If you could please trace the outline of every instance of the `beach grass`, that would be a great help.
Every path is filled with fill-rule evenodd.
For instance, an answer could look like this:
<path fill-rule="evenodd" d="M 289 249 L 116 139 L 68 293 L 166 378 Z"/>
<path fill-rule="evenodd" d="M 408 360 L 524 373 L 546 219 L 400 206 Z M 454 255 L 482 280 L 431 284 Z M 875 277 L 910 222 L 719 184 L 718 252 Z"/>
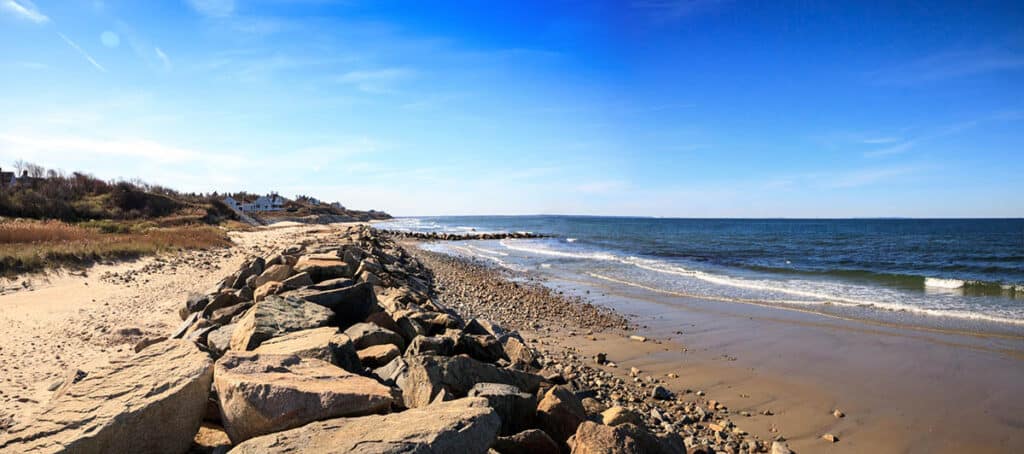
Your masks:
<path fill-rule="evenodd" d="M 59 221 L 12 220 L 0 222 L 0 275 L 7 276 L 59 267 L 80 267 L 104 260 L 127 259 L 177 250 L 206 249 L 230 245 L 230 240 L 223 229 L 206 225 L 186 225 L 170 227 L 160 227 L 154 222 L 131 222 L 97 221 L 78 224 L 71 224 Z"/>

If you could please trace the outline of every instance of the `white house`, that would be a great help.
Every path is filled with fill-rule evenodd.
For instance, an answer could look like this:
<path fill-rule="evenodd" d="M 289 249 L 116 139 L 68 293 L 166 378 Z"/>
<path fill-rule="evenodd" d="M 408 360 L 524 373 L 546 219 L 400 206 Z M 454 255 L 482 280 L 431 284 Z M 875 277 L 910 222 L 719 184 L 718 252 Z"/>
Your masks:
<path fill-rule="evenodd" d="M 241 209 L 241 205 L 240 204 L 237 200 L 230 196 L 229 196 L 224 199 L 223 198 L 223 202 L 231 208 L 237 210 Z"/>
<path fill-rule="evenodd" d="M 241 204 L 240 209 L 247 212 L 264 211 L 283 211 L 285 200 L 279 196 L 275 195 L 273 196 L 262 196 L 258 198 L 253 202 Z"/>

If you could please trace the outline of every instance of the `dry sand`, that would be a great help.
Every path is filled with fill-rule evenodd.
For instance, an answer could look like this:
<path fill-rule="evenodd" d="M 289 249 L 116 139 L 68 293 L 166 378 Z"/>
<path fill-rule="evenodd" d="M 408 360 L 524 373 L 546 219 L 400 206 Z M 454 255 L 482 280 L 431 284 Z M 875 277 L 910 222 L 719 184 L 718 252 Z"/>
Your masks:
<path fill-rule="evenodd" d="M 145 258 L 136 261 L 98 265 L 83 272 L 60 271 L 25 276 L 4 282 L 0 300 L 0 430 L 16 421 L 24 421 L 48 399 L 50 386 L 78 365 L 132 352 L 133 345 L 143 338 L 169 335 L 181 322 L 177 313 L 190 292 L 202 292 L 235 270 L 248 256 L 265 255 L 330 227 L 298 225 L 276 225 L 272 228 L 230 233 L 236 247 L 206 251 L 192 251 Z"/>

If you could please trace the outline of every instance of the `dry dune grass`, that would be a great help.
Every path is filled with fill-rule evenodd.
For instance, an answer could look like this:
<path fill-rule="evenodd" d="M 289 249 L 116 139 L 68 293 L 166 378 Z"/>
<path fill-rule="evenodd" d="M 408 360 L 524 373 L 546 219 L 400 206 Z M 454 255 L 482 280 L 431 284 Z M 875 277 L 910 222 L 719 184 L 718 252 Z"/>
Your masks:
<path fill-rule="evenodd" d="M 129 226 L 112 233 L 103 233 L 104 229 L 91 228 L 54 221 L 19 221 L 0 222 L 0 275 L 8 275 L 39 270 L 50 267 L 87 265 L 99 260 L 135 257 L 180 249 L 203 249 L 229 245 L 230 241 L 222 230 L 215 227 L 195 225 L 166 228 L 144 228 Z"/>
<path fill-rule="evenodd" d="M 5 245 L 15 243 L 30 243 L 60 241 L 81 241 L 95 233 L 84 228 L 56 221 L 37 222 L 25 221 L 13 221 L 0 224 L 0 244 Z"/>

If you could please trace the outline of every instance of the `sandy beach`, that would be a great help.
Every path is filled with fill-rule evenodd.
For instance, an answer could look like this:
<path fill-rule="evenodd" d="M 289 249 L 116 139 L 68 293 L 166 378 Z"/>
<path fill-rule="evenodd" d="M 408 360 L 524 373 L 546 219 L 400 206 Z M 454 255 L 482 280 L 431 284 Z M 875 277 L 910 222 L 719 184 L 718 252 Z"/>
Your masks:
<path fill-rule="evenodd" d="M 654 376 L 679 375 L 668 382 L 675 393 L 702 392 L 727 406 L 738 426 L 768 441 L 782 436 L 796 452 L 949 452 L 1016 452 L 1024 448 L 1024 402 L 1020 380 L 1024 373 L 1024 339 L 1011 336 L 990 336 L 911 329 L 770 307 L 686 298 L 673 298 L 637 288 L 578 281 L 543 279 L 543 285 L 628 315 L 634 329 L 581 337 L 578 325 L 550 323 L 530 333 L 530 338 L 555 350 L 572 349 L 585 359 L 602 352 L 619 367 L 603 369 L 626 379 L 632 366 Z M 524 277 L 478 260 L 472 266 L 480 271 L 520 279 Z M 627 337 L 636 333 L 648 338 L 647 342 L 632 341 Z M 827 433 L 839 437 L 835 444 L 820 438 Z M 435 253 L 423 253 L 428 264 Z"/>
<path fill-rule="evenodd" d="M 0 428 L 23 421 L 48 400 L 54 384 L 75 367 L 94 361 L 104 362 L 113 356 L 126 356 L 132 353 L 132 347 L 142 339 L 166 336 L 182 322 L 177 311 L 190 293 L 201 293 L 233 270 L 248 257 L 264 254 L 300 237 L 311 235 L 324 227 L 288 223 L 252 232 L 231 232 L 234 247 L 218 250 L 185 252 L 112 264 L 99 264 L 83 272 L 58 271 L 24 276 L 5 282 L 0 301 L 0 334 L 4 339 L 0 354 Z"/>
<path fill-rule="evenodd" d="M 1024 400 L 1020 396 L 1024 364 L 1021 338 L 975 336 L 907 329 L 759 306 L 667 297 L 640 289 L 575 281 L 543 279 L 419 249 L 414 241 L 402 244 L 433 271 L 439 298 L 461 314 L 488 318 L 518 331 L 547 357 L 561 358 L 585 378 L 599 372 L 644 386 L 647 377 L 658 378 L 683 401 L 715 410 L 731 419 L 736 426 L 764 441 L 783 440 L 797 452 L 1015 452 L 1024 449 Z M 233 234 L 234 248 L 144 259 L 128 263 L 99 265 L 79 274 L 59 272 L 8 282 L 0 299 L 0 328 L 6 341 L 0 352 L 0 398 L 3 427 L 30 420 L 52 391 L 54 383 L 78 365 L 131 354 L 132 346 L 144 338 L 168 335 L 180 322 L 177 309 L 191 292 L 202 292 L 246 259 L 330 233 L 335 226 L 290 226 Z M 597 354 L 603 354 L 609 363 L 594 362 Z M 836 436 L 836 443 L 822 439 L 824 433 Z"/>
<path fill-rule="evenodd" d="M 638 350 L 633 344 L 625 347 L 614 339 L 581 347 L 585 353 L 604 349 L 612 357 L 619 354 L 623 364 L 662 373 L 672 371 L 680 375 L 679 387 L 705 390 L 735 411 L 747 411 L 753 416 L 740 419 L 747 430 L 768 438 L 782 433 L 795 450 L 849 452 L 1016 452 L 1024 443 L 1020 430 L 1024 401 L 1020 397 L 1020 378 L 1024 373 L 1019 339 L 1010 340 L 916 331 L 762 307 L 692 300 L 648 307 L 634 320 L 647 328 L 640 330 L 664 342 L 652 350 Z M 610 293 L 603 296 L 611 305 L 642 296 Z M 841 442 L 830 445 L 819 438 L 827 432 L 837 435 Z M 950 421 L 958 421 L 957 430 L 949 430 Z M 832 414 L 836 408 L 845 414 L 841 419 Z M 761 414 L 770 409 L 772 417 Z"/>

